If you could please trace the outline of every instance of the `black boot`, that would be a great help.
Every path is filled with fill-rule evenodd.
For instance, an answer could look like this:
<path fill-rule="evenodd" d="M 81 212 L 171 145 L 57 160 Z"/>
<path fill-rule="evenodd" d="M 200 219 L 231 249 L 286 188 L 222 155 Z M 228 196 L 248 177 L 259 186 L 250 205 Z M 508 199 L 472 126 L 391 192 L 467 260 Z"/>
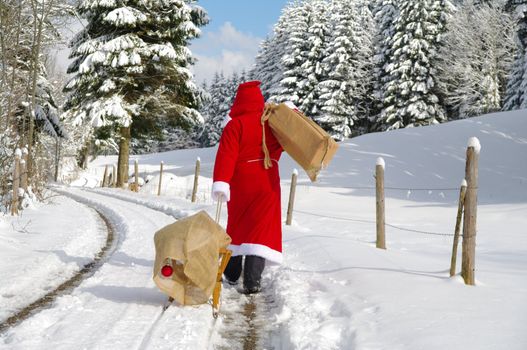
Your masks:
<path fill-rule="evenodd" d="M 232 285 L 236 284 L 241 274 L 242 270 L 242 260 L 243 256 L 239 255 L 241 256 L 235 256 L 231 257 L 225 269 L 224 274 L 225 277 L 228 283 Z"/>
<path fill-rule="evenodd" d="M 260 257 L 258 256 L 250 255 L 245 257 L 244 270 L 244 277 L 243 281 L 244 291 L 246 294 L 250 294 L 257 293 L 261 290 L 261 276 L 265 266 L 265 258 Z"/>

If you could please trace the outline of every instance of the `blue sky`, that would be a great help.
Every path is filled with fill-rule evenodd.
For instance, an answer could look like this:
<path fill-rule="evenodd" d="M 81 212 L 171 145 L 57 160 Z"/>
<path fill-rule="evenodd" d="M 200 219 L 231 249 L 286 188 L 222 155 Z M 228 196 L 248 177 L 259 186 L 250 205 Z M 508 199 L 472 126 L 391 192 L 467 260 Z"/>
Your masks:
<path fill-rule="evenodd" d="M 212 21 L 204 29 L 204 31 L 217 31 L 223 23 L 228 22 L 232 23 L 238 30 L 261 37 L 265 37 L 271 29 L 273 24 L 277 21 L 282 9 L 288 0 L 198 0 L 197 4 L 206 9 Z"/>
<path fill-rule="evenodd" d="M 250 69 L 254 62 L 260 43 L 272 30 L 273 25 L 277 22 L 282 9 L 289 0 L 200 0 L 196 3 L 207 11 L 210 18 L 210 23 L 202 28 L 201 38 L 190 41 L 190 49 L 198 61 L 192 69 L 195 75 L 197 82 L 210 81 L 216 71 L 222 71 L 229 76 L 234 70 Z M 55 49 L 58 70 L 65 71 L 70 62 L 68 58 L 69 49 L 61 46 Z M 68 41 L 81 27 L 80 22 L 74 21 L 65 35 Z"/>
<path fill-rule="evenodd" d="M 236 70 L 249 69 L 252 65 L 260 43 L 272 30 L 273 25 L 277 22 L 283 7 L 289 0 L 200 0 L 196 3 L 207 11 L 210 18 L 210 23 L 202 29 L 202 37 L 192 41 L 190 47 L 194 55 L 199 60 L 193 69 L 197 80 L 200 84 L 204 80 L 210 81 L 216 71 L 222 71 L 228 75 Z"/>

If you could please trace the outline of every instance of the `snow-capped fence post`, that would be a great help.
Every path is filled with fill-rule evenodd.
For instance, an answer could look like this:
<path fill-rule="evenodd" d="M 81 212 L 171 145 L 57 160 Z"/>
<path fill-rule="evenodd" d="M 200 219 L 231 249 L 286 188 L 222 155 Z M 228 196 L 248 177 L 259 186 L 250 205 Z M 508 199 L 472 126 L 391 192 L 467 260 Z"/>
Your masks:
<path fill-rule="evenodd" d="M 27 147 L 22 148 L 22 158 L 20 162 L 21 187 L 24 189 L 24 192 L 27 192 L 28 186 L 28 177 L 27 168 L 28 156 L 29 156 Z"/>
<path fill-rule="evenodd" d="M 117 179 L 117 169 L 116 165 L 112 165 L 112 172 L 111 187 L 116 187 Z"/>
<path fill-rule="evenodd" d="M 102 181 L 102 186 L 100 187 L 106 187 L 107 185 L 108 169 L 108 165 L 105 165 L 105 168 Z"/>
<path fill-rule="evenodd" d="M 476 233 L 477 209 L 478 166 L 479 156 L 481 147 L 478 139 L 474 137 L 469 139 L 466 155 L 466 163 L 465 178 L 467 181 L 467 188 L 464 205 L 463 230 L 462 253 L 462 268 L 461 273 L 466 285 L 475 285 L 475 253 Z"/>
<path fill-rule="evenodd" d="M 138 192 L 139 188 L 139 183 L 138 166 L 138 161 L 137 158 L 134 162 L 134 177 L 135 183 L 134 181 L 134 186 L 133 190 L 136 192 Z"/>
<path fill-rule="evenodd" d="M 290 192 L 289 196 L 289 200 L 287 212 L 286 225 L 291 225 L 292 221 L 293 210 L 297 183 L 298 171 L 297 169 L 294 169 L 291 180 Z"/>
<path fill-rule="evenodd" d="M 60 139 L 57 135 L 55 138 L 55 162 L 54 181 L 57 182 L 58 180 L 59 175 L 60 159 Z"/>
<path fill-rule="evenodd" d="M 376 241 L 376 247 L 382 249 L 386 249 L 385 230 L 385 206 L 384 183 L 384 176 L 385 162 L 383 158 L 379 157 L 376 163 L 376 173 L 375 177 L 376 181 Z"/>
<path fill-rule="evenodd" d="M 195 168 L 195 174 L 192 193 L 191 202 L 195 202 L 196 200 L 197 191 L 198 187 L 198 182 L 200 171 L 200 157 L 197 157 Z"/>
<path fill-rule="evenodd" d="M 20 149 L 15 150 L 15 156 L 13 172 L 13 184 L 11 210 L 11 214 L 13 215 L 17 215 L 18 213 L 18 197 L 20 178 L 20 162 L 22 153 Z"/>
<path fill-rule="evenodd" d="M 20 177 L 20 189 L 21 187 L 24 191 L 25 193 L 27 190 L 27 165 L 26 161 L 22 158 L 20 161 L 19 165 Z"/>
<path fill-rule="evenodd" d="M 163 168 L 164 164 L 163 161 L 161 161 L 160 166 L 160 170 L 158 186 L 158 196 L 162 195 L 161 194 L 162 178 L 163 172 Z"/>
<path fill-rule="evenodd" d="M 463 207 L 464 205 L 467 186 L 466 180 L 464 179 L 461 186 L 459 198 L 458 208 L 455 229 L 454 238 L 452 251 L 450 271 L 450 277 L 454 276 L 456 272 L 456 268 L 457 252 L 460 232 L 462 215 L 463 213 Z"/>

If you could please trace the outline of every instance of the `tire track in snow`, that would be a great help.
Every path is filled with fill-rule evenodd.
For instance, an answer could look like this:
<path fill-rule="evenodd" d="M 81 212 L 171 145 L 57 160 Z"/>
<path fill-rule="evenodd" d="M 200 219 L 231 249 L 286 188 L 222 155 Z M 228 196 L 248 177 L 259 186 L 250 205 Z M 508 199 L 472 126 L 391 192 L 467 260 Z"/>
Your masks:
<path fill-rule="evenodd" d="M 69 293 L 79 286 L 85 280 L 93 275 L 109 258 L 115 251 L 117 246 L 116 242 L 117 234 L 107 217 L 99 211 L 94 209 L 100 218 L 100 223 L 107 231 L 107 239 L 105 244 L 96 255 L 92 262 L 87 264 L 72 277 L 39 299 L 33 302 L 5 320 L 0 325 L 0 333 L 5 332 L 8 328 L 13 327 L 37 313 L 39 311 L 51 305 L 58 297 Z"/>

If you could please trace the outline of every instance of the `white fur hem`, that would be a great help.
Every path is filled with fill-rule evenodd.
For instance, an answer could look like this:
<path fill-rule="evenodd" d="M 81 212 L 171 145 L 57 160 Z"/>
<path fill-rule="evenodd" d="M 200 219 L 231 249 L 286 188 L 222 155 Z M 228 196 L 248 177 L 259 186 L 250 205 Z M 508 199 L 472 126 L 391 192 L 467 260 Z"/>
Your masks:
<path fill-rule="evenodd" d="M 214 200 L 219 200 L 220 195 L 223 195 L 223 199 L 228 202 L 230 199 L 230 186 L 227 182 L 217 181 L 213 183 L 212 188 L 212 196 Z"/>
<path fill-rule="evenodd" d="M 245 243 L 241 245 L 229 245 L 229 249 L 232 250 L 232 256 L 247 255 L 254 255 L 259 256 L 265 258 L 270 265 L 275 264 L 282 264 L 282 253 L 272 249 L 264 245 L 256 244 Z"/>

